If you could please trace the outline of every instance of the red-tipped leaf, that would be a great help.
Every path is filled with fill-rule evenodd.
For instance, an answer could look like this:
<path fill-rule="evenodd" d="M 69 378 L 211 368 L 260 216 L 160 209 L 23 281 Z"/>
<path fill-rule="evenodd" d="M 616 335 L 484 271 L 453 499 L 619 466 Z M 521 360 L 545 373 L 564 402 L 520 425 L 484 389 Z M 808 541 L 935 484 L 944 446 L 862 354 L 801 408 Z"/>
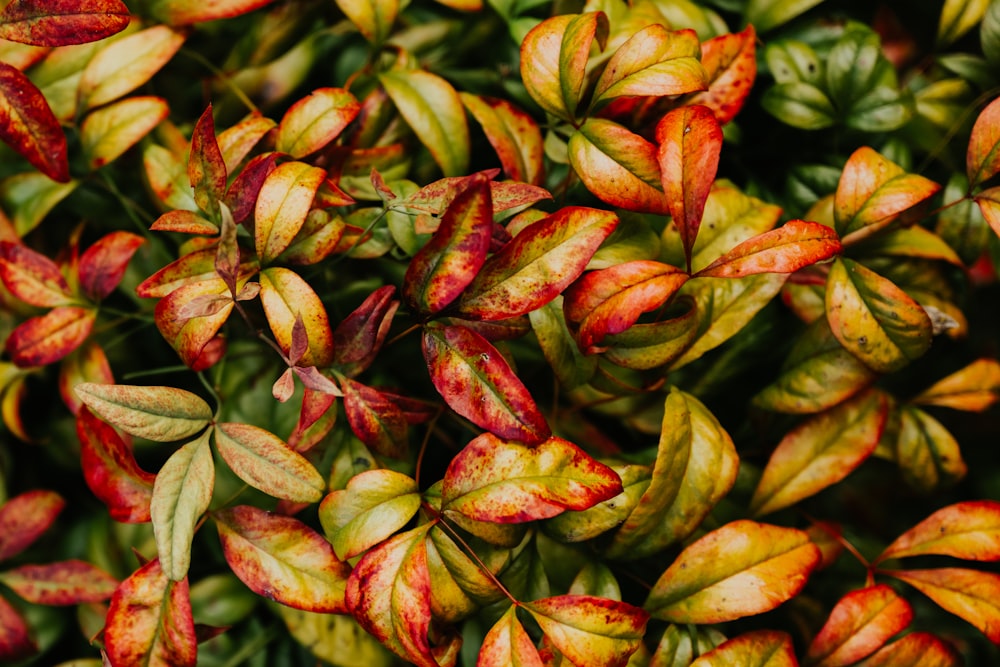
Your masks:
<path fill-rule="evenodd" d="M 779 228 L 766 232 L 741 243 L 698 272 L 697 276 L 736 278 L 759 273 L 792 273 L 812 264 L 829 259 L 841 251 L 841 243 L 834 230 L 822 224 L 793 219 Z"/>
<path fill-rule="evenodd" d="M 66 138 L 58 121 L 41 92 L 25 75 L 11 65 L 0 63 L 0 138 L 49 178 L 64 183 L 70 181 Z"/>
<path fill-rule="evenodd" d="M 912 607 L 890 587 L 884 584 L 853 591 L 841 598 L 831 612 L 825 624 L 809 645 L 807 656 L 810 663 L 822 667 L 845 667 L 853 664 L 879 649 L 893 636 L 908 626 L 913 617 Z"/>

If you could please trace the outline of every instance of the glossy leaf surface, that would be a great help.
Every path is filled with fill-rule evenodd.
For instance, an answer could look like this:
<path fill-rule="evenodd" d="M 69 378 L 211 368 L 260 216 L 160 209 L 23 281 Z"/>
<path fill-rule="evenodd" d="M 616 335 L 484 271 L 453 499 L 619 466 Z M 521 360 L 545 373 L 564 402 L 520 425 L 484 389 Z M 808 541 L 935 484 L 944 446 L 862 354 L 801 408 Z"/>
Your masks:
<path fill-rule="evenodd" d="M 76 386 L 76 393 L 91 411 L 106 421 L 132 435 L 161 442 L 170 442 L 195 435 L 207 426 L 213 417 L 211 409 L 205 401 L 191 392 L 166 386 L 100 385 L 92 383 L 84 383 Z"/>
<path fill-rule="evenodd" d="M 700 51 L 696 34 L 690 29 L 671 32 L 659 24 L 653 24 L 638 31 L 620 46 L 609 60 L 595 86 L 593 106 L 621 96 L 661 97 L 683 94 L 706 89 L 708 83 L 704 69 L 698 61 Z"/>
<path fill-rule="evenodd" d="M 649 616 L 647 612 L 626 603 L 585 595 L 564 595 L 535 600 L 522 605 L 540 626 L 545 636 L 564 657 L 574 664 L 598 664 L 617 667 L 624 667 L 633 653 L 639 648 Z"/>
<path fill-rule="evenodd" d="M 325 170 L 297 161 L 289 161 L 281 164 L 267 175 L 257 197 L 254 212 L 254 238 L 256 251 L 262 263 L 268 264 L 290 245 L 303 224 L 312 205 L 313 199 L 326 177 Z"/>
<path fill-rule="evenodd" d="M 1000 502 L 989 500 L 959 502 L 938 510 L 899 537 L 879 555 L 879 560 L 932 554 L 979 561 L 1000 561 Z"/>
<path fill-rule="evenodd" d="M 947 488 L 964 477 L 968 471 L 957 440 L 942 424 L 927 413 L 912 405 L 900 406 L 898 433 L 895 443 L 894 455 L 905 481 L 912 487 L 920 491 L 927 492 Z"/>
<path fill-rule="evenodd" d="M 47 257 L 21 244 L 2 240 L 0 244 L 0 278 L 5 286 L 14 296 L 28 304 L 40 307 L 53 307 L 69 305 L 73 302 L 69 286 L 58 265 Z"/>
<path fill-rule="evenodd" d="M 721 644 L 690 663 L 691 667 L 797 667 L 798 663 L 790 636 L 784 632 L 773 630 L 758 630 L 742 634 Z"/>
<path fill-rule="evenodd" d="M 734 278 L 761 273 L 792 273 L 812 264 L 829 259 L 841 251 L 841 244 L 834 230 L 822 224 L 793 219 L 780 227 L 752 238 L 738 245 L 698 272 L 697 276 L 725 277 Z"/>
<path fill-rule="evenodd" d="M 64 183 L 70 181 L 66 138 L 57 120 L 41 92 L 25 75 L 11 65 L 0 63 L 0 131 L 0 138 L 28 160 L 34 166 L 51 179 Z"/>
<path fill-rule="evenodd" d="M 109 296 L 122 280 L 133 255 L 146 240 L 140 236 L 125 231 L 116 231 L 106 235 L 87 248 L 80 256 L 78 267 L 78 276 L 80 287 L 89 298 L 99 301 Z"/>
<path fill-rule="evenodd" d="M 544 165 L 543 160 L 544 155 L 542 134 L 535 120 L 528 114 L 505 99 L 460 92 L 459 95 L 465 107 L 476 121 L 481 125 L 486 136 L 496 152 L 506 175 L 512 180 L 541 186 Z"/>
<path fill-rule="evenodd" d="M 335 88 L 321 88 L 298 100 L 286 113 L 279 124 L 276 142 L 276 150 L 290 155 L 294 158 L 301 158 L 315 152 L 335 139 L 359 113 L 361 107 L 356 98 L 346 90 Z"/>
<path fill-rule="evenodd" d="M 893 636 L 908 626 L 913 617 L 913 611 L 909 604 L 890 587 L 884 584 L 874 586 L 850 592 L 838 601 L 824 625 L 809 645 L 807 657 L 810 663 L 827 667 L 851 665 L 882 647 Z"/>
<path fill-rule="evenodd" d="M 981 111 L 973 128 L 967 151 L 966 162 L 967 175 L 971 186 L 976 186 L 991 178 L 1000 171 L 1000 107 L 1000 100 L 994 100 Z"/>
<path fill-rule="evenodd" d="M 913 586 L 926 595 L 945 610 L 964 619 L 976 627 L 995 643 L 1000 643 L 1000 576 L 994 573 L 961 568 L 946 568 L 916 570 L 892 570 L 891 575 Z"/>
<path fill-rule="evenodd" d="M 234 423 L 222 423 L 215 426 L 216 445 L 221 456 L 238 476 L 252 486 L 272 496 L 295 502 L 313 503 L 320 500 L 327 484 L 311 463 L 274 434 L 253 425 Z"/>
<path fill-rule="evenodd" d="M 11 0 L 0 13 L 0 37 L 17 42 L 47 46 L 61 46 L 96 41 L 120 32 L 129 24 L 130 16 L 128 8 L 119 0 Z"/>

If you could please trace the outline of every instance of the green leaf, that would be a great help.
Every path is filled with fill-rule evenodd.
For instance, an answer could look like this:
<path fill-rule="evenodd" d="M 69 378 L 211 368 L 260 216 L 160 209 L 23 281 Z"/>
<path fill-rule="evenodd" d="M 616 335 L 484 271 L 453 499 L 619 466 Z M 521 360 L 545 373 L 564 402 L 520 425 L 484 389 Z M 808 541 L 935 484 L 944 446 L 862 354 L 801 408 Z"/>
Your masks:
<path fill-rule="evenodd" d="M 823 67 L 821 59 L 811 46 L 799 40 L 785 39 L 772 42 L 767 45 L 764 52 L 764 56 L 770 71 L 777 84 L 786 84 L 800 82 L 819 86 L 823 79 Z"/>
<path fill-rule="evenodd" d="M 171 387 L 158 386 L 103 385 L 86 382 L 75 386 L 75 392 L 89 409 L 106 421 L 132 435 L 156 441 L 167 442 L 183 439 L 195 435 L 209 425 L 213 417 L 212 410 L 204 400 L 192 393 Z"/>
<path fill-rule="evenodd" d="M 889 86 L 879 86 L 854 101 L 844 117 L 844 122 L 847 127 L 865 132 L 889 132 L 903 127 L 914 116 L 914 99 L 907 91 L 901 92 Z"/>
<path fill-rule="evenodd" d="M 764 109 L 783 122 L 797 128 L 807 130 L 817 130 L 835 125 L 837 114 L 832 102 L 823 91 L 809 83 L 799 82 L 777 84 L 765 92 L 761 102 Z"/>
<path fill-rule="evenodd" d="M 762 33 L 782 25 L 799 15 L 820 4 L 823 0 L 749 0 L 744 11 L 745 22 L 754 25 L 757 31 Z"/>
<path fill-rule="evenodd" d="M 113 161 L 135 145 L 169 115 L 169 103 L 163 98 L 151 96 L 135 96 L 118 101 L 90 112 L 83 120 L 80 126 L 80 137 L 83 153 L 91 170 L 96 170 Z"/>
<path fill-rule="evenodd" d="M 950 45 L 958 40 L 982 20 L 990 4 L 990 0 L 945 0 L 938 25 L 936 40 L 936 45 L 940 50 Z"/>
<path fill-rule="evenodd" d="M 826 88 L 829 97 L 838 109 L 851 111 L 859 101 L 880 88 L 884 88 L 890 93 L 898 96 L 894 70 L 891 64 L 882 53 L 879 35 L 866 26 L 852 24 L 837 41 L 830 50 L 825 60 Z"/>
<path fill-rule="evenodd" d="M 939 421 L 917 407 L 905 405 L 900 408 L 900 425 L 894 448 L 894 457 L 905 481 L 913 488 L 925 494 L 947 488 L 964 478 L 967 472 L 967 465 L 963 459 L 958 441 Z"/>
<path fill-rule="evenodd" d="M 685 298 L 678 301 L 683 306 L 679 313 L 672 310 L 667 313 L 672 317 L 659 322 L 634 324 L 622 333 L 605 336 L 603 357 L 616 365 L 635 370 L 646 370 L 671 363 L 683 353 L 698 334 L 698 316 L 692 300 Z"/>
<path fill-rule="evenodd" d="M 381 45 L 389 35 L 400 8 L 400 0 L 337 0 L 336 4 L 345 15 L 358 29 L 367 40 L 375 45 Z"/>
<path fill-rule="evenodd" d="M 987 8 L 980 27 L 980 41 L 983 52 L 990 64 L 994 66 L 1000 61 L 1000 5 L 992 1 Z"/>
<path fill-rule="evenodd" d="M 182 581 L 187 575 L 191 560 L 191 547 L 196 525 L 210 504 L 215 480 L 215 468 L 209 444 L 209 434 L 207 430 L 198 439 L 183 446 L 172 454 L 157 473 L 153 488 L 150 510 L 159 559 L 164 572 L 172 581 Z"/>
<path fill-rule="evenodd" d="M 590 378 L 596 368 L 597 360 L 595 356 L 584 356 L 572 336 L 566 323 L 563 307 L 564 297 L 560 295 L 549 303 L 528 313 L 534 335 L 542 352 L 548 362 L 562 387 L 569 390 L 586 383 Z"/>
<path fill-rule="evenodd" d="M 5 210 L 11 212 L 11 221 L 17 234 L 23 237 L 36 228 L 54 207 L 74 191 L 81 184 L 77 179 L 62 183 L 56 182 L 44 173 L 32 171 L 11 176 L 0 181 L 0 196 Z"/>
<path fill-rule="evenodd" d="M 236 475 L 255 488 L 275 497 L 295 502 L 313 503 L 320 500 L 326 487 L 325 481 L 312 464 L 278 437 L 263 429 L 248 424 L 220 423 L 215 426 L 216 443 L 219 453 Z"/>
<path fill-rule="evenodd" d="M 312 366 L 326 366 L 333 360 L 333 336 L 326 310 L 321 300 L 309 283 L 297 273 L 289 269 L 273 266 L 260 272 L 260 299 L 269 326 L 277 343 L 293 364 L 305 367 Z M 296 339 L 295 330 L 297 320 L 301 322 L 308 344 L 298 358 L 291 358 Z"/>

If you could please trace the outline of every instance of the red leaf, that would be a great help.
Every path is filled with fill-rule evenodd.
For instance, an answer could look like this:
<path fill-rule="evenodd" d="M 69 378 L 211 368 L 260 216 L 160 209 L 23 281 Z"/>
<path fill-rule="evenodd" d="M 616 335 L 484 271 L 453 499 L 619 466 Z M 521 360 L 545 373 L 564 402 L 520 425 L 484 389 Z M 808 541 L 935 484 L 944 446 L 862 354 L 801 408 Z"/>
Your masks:
<path fill-rule="evenodd" d="M 738 114 L 747 98 L 754 83 L 757 71 L 755 47 L 756 43 L 756 34 L 752 25 L 748 25 L 746 29 L 739 33 L 721 35 L 705 41 L 701 44 L 702 55 L 701 62 L 708 75 L 710 83 L 707 91 L 694 94 L 689 101 L 693 104 L 704 105 L 711 109 L 719 123 L 724 125 L 729 122 Z"/>
<path fill-rule="evenodd" d="M 719 277 L 736 278 L 759 273 L 792 273 L 809 265 L 829 259 L 841 251 L 841 243 L 835 231 L 831 228 L 818 223 L 793 220 L 780 227 L 748 239 L 727 252 L 695 275 L 702 277 Z"/>
<path fill-rule="evenodd" d="M 200 208 L 207 213 L 214 213 L 226 190 L 228 175 L 222 153 L 217 140 L 211 104 L 209 105 L 196 123 L 192 136 L 187 171 L 189 180 L 194 192 L 195 200 Z"/>
<path fill-rule="evenodd" d="M 12 605 L 0 595 L 0 660 L 7 661 L 16 661 L 27 657 L 38 651 L 38 647 L 31 637 L 26 622 Z"/>
<path fill-rule="evenodd" d="M 254 212 L 256 201 L 263 185 L 269 175 L 274 171 L 279 154 L 272 152 L 254 156 L 233 181 L 226 194 L 226 203 L 230 207 L 235 223 L 241 223 L 248 219 Z"/>
<path fill-rule="evenodd" d="M 810 664 L 825 667 L 846 667 L 866 657 L 881 647 L 894 635 L 906 628 L 914 616 L 909 604 L 887 585 L 880 584 L 849 593 L 838 601 L 823 627 L 811 642 L 807 654 Z"/>
<path fill-rule="evenodd" d="M 129 9 L 119 0 L 12 0 L 0 14 L 0 37 L 22 43 L 44 46 L 63 46 L 97 41 L 117 33 L 126 28 L 130 21 Z"/>
<path fill-rule="evenodd" d="M 484 638 L 478 656 L 476 667 L 509 667 L 514 664 L 520 667 L 545 667 L 538 650 L 516 615 L 517 607 L 512 605 L 504 615 L 497 621 Z"/>
<path fill-rule="evenodd" d="M 879 650 L 864 663 L 865 667 L 959 667 L 965 664 L 963 659 L 953 647 L 930 633 L 917 631 L 910 633 Z"/>
<path fill-rule="evenodd" d="M 301 453 L 310 449 L 321 441 L 332 429 L 335 423 L 337 411 L 334 406 L 337 397 L 329 393 L 312 390 L 307 387 L 304 391 L 303 398 L 298 421 L 295 428 L 288 439 L 288 443 L 291 448 Z"/>
<path fill-rule="evenodd" d="M 60 364 L 59 375 L 59 389 L 61 398 L 74 416 L 78 414 L 83 404 L 75 392 L 75 385 L 85 382 L 91 382 L 101 384 L 114 384 L 114 378 L 107 358 L 102 348 L 96 342 L 89 342 L 73 352 Z"/>
<path fill-rule="evenodd" d="M 96 317 L 95 309 L 72 306 L 60 306 L 41 316 L 32 318 L 18 326 L 10 335 L 6 343 L 6 349 L 14 363 L 20 367 L 28 367 L 41 366 L 58 361 L 80 346 L 89 335 Z"/>
<path fill-rule="evenodd" d="M 877 559 L 876 563 L 889 559 L 923 555 L 942 555 L 969 560 L 984 561 L 1000 561 L 1000 502 L 990 500 L 959 502 L 938 510 L 896 539 Z"/>
<path fill-rule="evenodd" d="M 542 184 L 544 161 L 544 146 L 541 132 L 535 120 L 528 114 L 505 99 L 486 96 L 479 96 L 464 92 L 459 94 L 465 107 L 481 126 L 488 140 L 497 153 L 505 173 L 511 180 L 537 185 Z"/>
<path fill-rule="evenodd" d="M 407 450 L 408 423 L 401 410 L 390 400 L 375 389 L 347 378 L 342 378 L 339 383 L 343 391 L 345 412 L 352 430 L 363 443 L 380 455 L 395 458 L 402 458 Z"/>
<path fill-rule="evenodd" d="M 14 296 L 28 304 L 40 307 L 52 307 L 69 305 L 72 301 L 69 287 L 57 264 L 48 258 L 23 245 L 2 240 L 0 244 L 0 278 Z"/>
<path fill-rule="evenodd" d="M 72 605 L 91 602 L 100 602 L 111 597 L 118 585 L 118 581 L 113 577 L 102 570 L 88 563 L 77 560 L 68 560 L 55 563 L 40 565 L 26 565 L 0 573 L 0 580 L 21 597 L 31 603 L 49 605 Z"/>
<path fill-rule="evenodd" d="M 344 591 L 350 567 L 337 558 L 329 542 L 303 523 L 293 518 L 275 514 L 250 506 L 237 506 L 214 513 L 225 558 L 235 574 L 254 592 L 266 598 L 294 608 L 321 613 L 345 613 Z"/>
<path fill-rule="evenodd" d="M 202 0 L 152 0 L 148 11 L 154 16 L 174 26 L 197 24 L 222 19 L 235 17 L 241 15 L 270 4 L 273 0 L 213 0 L 209 2 Z"/>
<path fill-rule="evenodd" d="M 339 324 L 333 332 L 333 361 L 345 375 L 353 377 L 365 370 L 374 359 L 388 332 L 399 302 L 392 299 L 396 288 L 392 286 L 383 286 L 370 294 L 361 305 Z"/>
<path fill-rule="evenodd" d="M 38 539 L 52 524 L 65 505 L 63 498 L 53 491 L 35 490 L 23 493 L 9 500 L 0 507 L 0 561 L 8 559 L 22 552 Z"/>
<path fill-rule="evenodd" d="M 703 106 L 685 106 L 667 113 L 659 122 L 656 129 L 657 155 L 666 205 L 680 234 L 689 268 L 691 263 L 691 250 L 695 243 L 707 199 L 716 175 L 723 139 L 721 127 L 710 109 Z"/>
<path fill-rule="evenodd" d="M 452 409 L 478 426 L 506 439 L 516 440 L 531 444 L 543 441 L 550 435 L 550 429 L 527 389 L 502 356 L 484 337 L 462 326 L 431 325 L 425 328 L 423 338 L 423 352 L 434 386 Z"/>
<path fill-rule="evenodd" d="M 450 463 L 442 484 L 442 507 L 462 514 L 474 520 L 498 523 L 516 523 L 551 518 L 567 510 L 584 510 L 622 493 L 621 479 L 612 469 L 600 463 L 571 443 L 558 437 L 552 437 L 533 447 L 507 442 L 489 433 L 484 433 L 472 440 Z"/>
<path fill-rule="evenodd" d="M 472 281 L 486 260 L 493 228 L 490 186 L 484 175 L 477 174 L 465 189 L 458 194 L 448 206 L 433 237 L 411 260 L 403 282 L 402 297 L 416 310 L 424 314 L 436 313 L 458 298 Z"/>
<path fill-rule="evenodd" d="M 536 600 L 522 605 L 538 623 L 546 637 L 561 654 L 575 665 L 601 665 L 607 667 L 625 667 L 631 655 L 640 647 L 649 617 L 647 612 L 626 603 L 587 595 L 563 595 Z"/>
<path fill-rule="evenodd" d="M 142 523 L 150 521 L 150 506 L 155 476 L 143 470 L 138 466 L 131 449 L 112 427 L 93 415 L 86 406 L 78 413 L 76 428 L 81 447 L 81 465 L 86 483 L 93 493 L 108 506 L 112 520 L 128 523 Z"/>
<path fill-rule="evenodd" d="M 144 240 L 141 236 L 123 231 L 115 231 L 104 236 L 88 248 L 81 256 L 79 262 L 79 279 L 81 288 L 87 296 L 95 300 L 104 299 L 116 288 L 122 279 L 132 256 Z"/>
<path fill-rule="evenodd" d="M 974 187 L 981 184 L 1000 172 L 1000 100 L 994 100 L 981 111 L 972 130 L 967 151 L 966 163 L 970 187 Z"/>
<path fill-rule="evenodd" d="M 158 560 L 152 560 L 135 572 L 119 586 L 112 597 L 108 608 L 103 636 L 107 656 L 111 665 L 143 665 L 162 667 L 195 667 L 197 656 L 197 645 L 187 579 L 177 582 L 170 581 L 161 570 Z"/>

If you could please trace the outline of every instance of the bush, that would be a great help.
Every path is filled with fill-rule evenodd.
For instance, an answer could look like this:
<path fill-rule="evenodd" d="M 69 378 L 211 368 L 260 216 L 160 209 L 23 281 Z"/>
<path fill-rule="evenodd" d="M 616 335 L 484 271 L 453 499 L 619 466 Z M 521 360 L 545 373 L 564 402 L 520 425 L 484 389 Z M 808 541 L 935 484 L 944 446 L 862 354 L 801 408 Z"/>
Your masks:
<path fill-rule="evenodd" d="M 0 448 L 0 659 L 20 664 L 129 665 L 541 665 L 974 665 L 1000 660 L 1000 516 L 996 402 L 1000 388 L 996 283 L 1000 244 L 1000 2 L 945 1 L 942 6 L 775 0 L 597 0 L 589 2 L 522 0 L 216 0 L 11 0 L 0 13 L 0 131 L 7 146 L 0 173 L 1 404 L 6 433 Z"/>

